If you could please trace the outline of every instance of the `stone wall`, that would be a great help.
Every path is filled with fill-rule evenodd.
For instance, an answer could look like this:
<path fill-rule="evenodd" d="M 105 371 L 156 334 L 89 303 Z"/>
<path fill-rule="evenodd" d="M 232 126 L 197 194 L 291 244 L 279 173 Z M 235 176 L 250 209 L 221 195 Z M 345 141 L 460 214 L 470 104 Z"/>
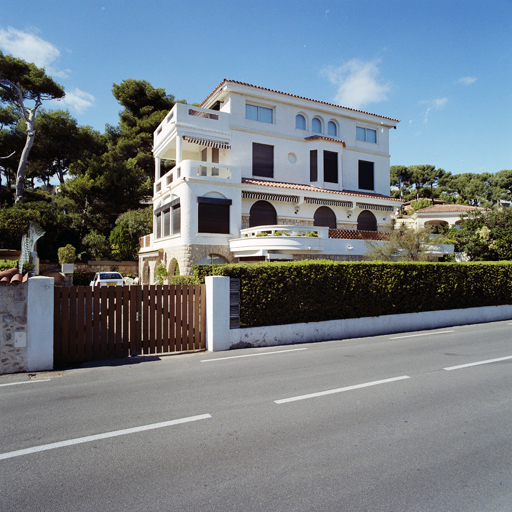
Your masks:
<path fill-rule="evenodd" d="M 28 283 L 23 283 L 18 285 L 0 285 L 0 374 L 13 373 L 27 371 L 27 313 Z"/>

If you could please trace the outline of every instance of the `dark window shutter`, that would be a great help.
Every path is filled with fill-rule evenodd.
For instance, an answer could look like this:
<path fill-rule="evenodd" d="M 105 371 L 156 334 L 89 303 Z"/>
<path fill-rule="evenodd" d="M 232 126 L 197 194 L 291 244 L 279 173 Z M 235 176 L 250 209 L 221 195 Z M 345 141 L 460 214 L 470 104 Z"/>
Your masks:
<path fill-rule="evenodd" d="M 359 214 L 357 221 L 357 229 L 364 231 L 377 231 L 377 220 L 375 216 L 370 210 L 365 210 Z"/>
<path fill-rule="evenodd" d="M 229 234 L 229 212 L 230 208 L 229 204 L 221 204 L 205 202 L 199 202 L 198 207 L 198 232 L 203 233 L 220 233 Z"/>
<path fill-rule="evenodd" d="M 273 178 L 274 174 L 274 146 L 255 143 L 253 143 L 253 176 Z"/>
<path fill-rule="evenodd" d="M 175 235 L 180 234 L 180 229 L 181 221 L 180 223 L 181 211 L 180 204 L 177 204 L 179 205 L 173 207 L 171 211 L 172 211 L 172 234 Z"/>
<path fill-rule="evenodd" d="M 310 182 L 314 182 L 318 181 L 318 154 L 317 150 L 311 150 L 310 153 Z"/>
<path fill-rule="evenodd" d="M 359 189 L 368 190 L 374 190 L 374 163 L 372 162 L 365 161 L 359 160 Z"/>
<path fill-rule="evenodd" d="M 314 226 L 319 226 L 328 227 L 332 229 L 337 229 L 336 216 L 332 209 L 324 206 L 318 208 L 315 212 L 314 217 Z"/>
<path fill-rule="evenodd" d="M 165 237 L 170 236 L 170 208 L 168 207 L 167 209 L 163 210 L 162 215 L 162 236 Z"/>
<path fill-rule="evenodd" d="M 329 151 L 324 151 L 324 181 L 331 183 L 338 183 L 338 153 Z"/>
<path fill-rule="evenodd" d="M 156 239 L 162 238 L 161 237 L 161 212 L 160 212 L 155 215 L 155 228 L 156 226 L 155 235 Z"/>
<path fill-rule="evenodd" d="M 266 201 L 258 201 L 253 204 L 250 210 L 249 227 L 253 227 L 265 225 L 277 225 L 277 216 L 276 211 L 272 204 Z"/>

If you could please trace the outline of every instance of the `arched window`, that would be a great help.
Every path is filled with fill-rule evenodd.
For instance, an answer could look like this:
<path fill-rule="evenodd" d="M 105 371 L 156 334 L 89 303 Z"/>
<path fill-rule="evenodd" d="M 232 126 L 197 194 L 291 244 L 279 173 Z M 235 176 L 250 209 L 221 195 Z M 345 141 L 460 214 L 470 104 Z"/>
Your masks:
<path fill-rule="evenodd" d="M 337 137 L 338 133 L 337 132 L 337 126 L 333 121 L 329 121 L 328 126 L 328 135 L 331 136 Z"/>
<path fill-rule="evenodd" d="M 298 114 L 296 117 L 296 128 L 302 130 L 306 130 L 306 121 L 305 117 L 301 114 Z"/>
<path fill-rule="evenodd" d="M 312 131 L 316 133 L 322 133 L 322 123 L 320 119 L 316 118 L 315 117 L 312 121 Z"/>
<path fill-rule="evenodd" d="M 370 210 L 365 210 L 359 214 L 357 221 L 357 230 L 368 231 L 377 231 L 377 220 L 375 216 Z"/>
<path fill-rule="evenodd" d="M 272 204 L 266 201 L 261 200 L 253 204 L 250 210 L 249 215 L 249 227 L 254 227 L 264 225 L 277 225 L 277 214 L 275 209 Z"/>
<path fill-rule="evenodd" d="M 222 256 L 217 254 L 212 253 L 202 257 L 199 261 L 198 263 L 199 265 L 212 264 L 210 265 L 217 264 L 224 264 L 228 263 L 228 260 Z"/>
<path fill-rule="evenodd" d="M 314 218 L 314 226 L 319 226 L 328 227 L 332 229 L 337 229 L 336 216 L 332 209 L 325 206 L 321 206 L 315 211 Z"/>

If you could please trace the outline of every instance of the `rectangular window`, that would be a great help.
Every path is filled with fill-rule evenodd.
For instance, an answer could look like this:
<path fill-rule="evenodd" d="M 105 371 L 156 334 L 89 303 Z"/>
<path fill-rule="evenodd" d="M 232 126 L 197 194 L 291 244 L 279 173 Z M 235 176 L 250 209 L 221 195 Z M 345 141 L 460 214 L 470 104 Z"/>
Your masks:
<path fill-rule="evenodd" d="M 161 214 L 160 212 L 155 214 L 155 235 L 156 239 L 160 239 L 161 237 Z"/>
<path fill-rule="evenodd" d="M 229 234 L 230 232 L 229 222 L 230 218 L 230 206 L 232 202 L 231 200 L 206 197 L 198 197 L 198 233 L 218 233 Z"/>
<path fill-rule="evenodd" d="M 273 109 L 271 108 L 259 106 L 254 105 L 246 104 L 246 119 L 258 121 L 267 123 L 272 124 L 273 122 Z"/>
<path fill-rule="evenodd" d="M 323 155 L 324 163 L 324 181 L 331 183 L 338 183 L 338 153 L 329 151 L 324 151 Z"/>
<path fill-rule="evenodd" d="M 162 237 L 166 237 L 170 236 L 170 209 L 169 207 L 162 211 Z"/>
<path fill-rule="evenodd" d="M 172 234 L 175 235 L 180 234 L 180 219 L 181 213 L 180 204 L 178 203 L 177 205 L 173 206 L 171 211 L 172 217 L 171 221 L 172 225 Z"/>
<path fill-rule="evenodd" d="M 317 150 L 311 150 L 310 153 L 310 182 L 314 182 L 318 181 L 318 161 Z"/>
<path fill-rule="evenodd" d="M 274 146 L 262 144 L 253 143 L 253 151 L 252 172 L 253 176 L 273 178 L 274 172 Z"/>
<path fill-rule="evenodd" d="M 364 161 L 360 160 L 358 163 L 359 187 L 359 189 L 368 190 L 374 190 L 374 162 Z"/>
<path fill-rule="evenodd" d="M 356 127 L 356 140 L 374 143 L 377 143 L 376 130 L 367 128 L 360 127 Z"/>

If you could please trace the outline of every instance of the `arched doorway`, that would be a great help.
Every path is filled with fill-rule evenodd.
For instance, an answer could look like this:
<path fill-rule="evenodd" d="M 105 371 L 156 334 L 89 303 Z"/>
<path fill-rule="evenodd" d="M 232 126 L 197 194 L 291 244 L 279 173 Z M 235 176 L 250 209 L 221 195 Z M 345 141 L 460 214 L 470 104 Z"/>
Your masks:
<path fill-rule="evenodd" d="M 275 209 L 272 204 L 266 201 L 260 200 L 253 204 L 250 210 L 249 215 L 249 227 L 253 227 L 265 225 L 277 225 L 277 214 Z"/>
<path fill-rule="evenodd" d="M 314 226 L 328 227 L 332 229 L 336 229 L 337 225 L 336 216 L 333 210 L 325 206 L 321 206 L 315 211 L 314 216 Z"/>
<path fill-rule="evenodd" d="M 375 216 L 370 210 L 365 210 L 359 214 L 357 221 L 357 230 L 366 231 L 377 231 L 377 220 Z"/>

